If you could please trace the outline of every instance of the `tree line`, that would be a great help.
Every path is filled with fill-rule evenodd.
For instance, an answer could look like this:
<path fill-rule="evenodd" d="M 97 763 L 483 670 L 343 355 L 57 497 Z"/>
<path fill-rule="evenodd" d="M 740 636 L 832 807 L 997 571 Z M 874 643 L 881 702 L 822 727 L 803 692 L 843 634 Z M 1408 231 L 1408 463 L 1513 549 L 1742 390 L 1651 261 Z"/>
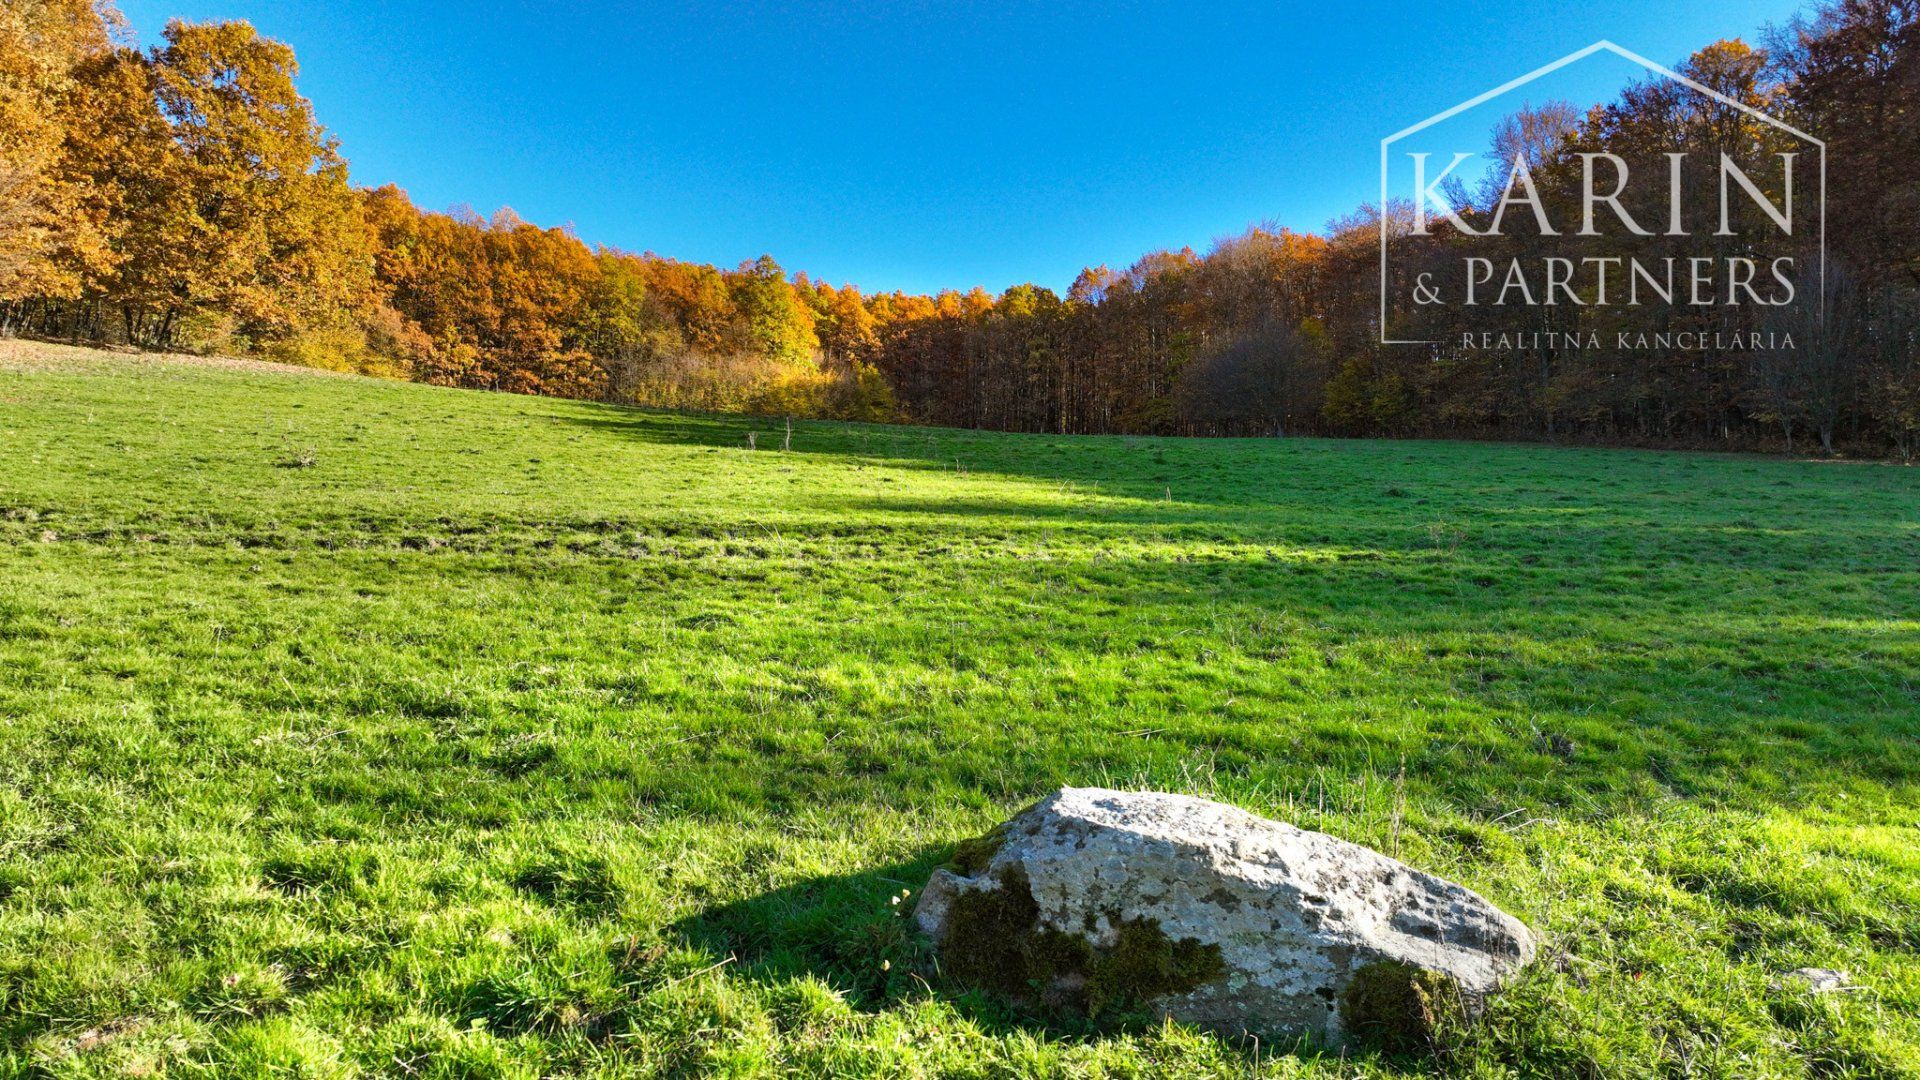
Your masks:
<path fill-rule="evenodd" d="M 1151 252 L 1129 267 L 1085 269 L 1064 295 L 1037 285 L 934 294 L 868 293 L 788 273 L 767 256 L 730 269 L 588 245 L 566 230 L 533 226 L 510 213 L 423 212 L 399 188 L 355 189 L 339 149 L 297 89 L 294 52 L 242 23 L 170 23 L 157 46 L 133 49 L 112 6 L 80 0 L 15 0 L 0 11 L 0 332 L 161 349 L 224 351 L 451 385 L 685 408 L 1068 433 L 1433 435 L 1747 448 L 1819 447 L 1914 456 L 1920 432 L 1920 0 L 1831 0 L 1769 34 L 1761 49 L 1733 40 L 1706 47 L 1682 65 L 1687 76 L 1828 140 L 1828 288 L 1820 305 L 1786 312 L 1532 306 L 1523 315 L 1535 338 L 1481 350 L 1399 295 L 1384 314 L 1392 337 L 1446 333 L 1434 347 L 1381 346 L 1380 231 L 1386 229 L 1396 273 L 1456 273 L 1474 224 L 1497 212 L 1498 190 L 1454 190 L 1459 226 L 1410 230 L 1407 205 L 1364 206 L 1318 233 L 1261 225 L 1209 248 Z M 1768 149 L 1780 132 L 1673 83 L 1650 79 L 1588 113 L 1553 105 L 1522 110 L 1494 131 L 1494 158 L 1527 160 L 1542 208 L 1563 214 L 1578 205 L 1584 158 L 1599 148 L 1647 170 L 1675 143 Z M 1605 332 L 1790 334 L 1794 348 L 1567 349 L 1566 333 Z M 1624 236 L 1608 252 L 1622 258 L 1671 256 L 1670 238 Z M 1551 255 L 1555 239 L 1536 230 L 1498 241 L 1514 259 Z M 1684 199 L 1709 200 L 1714 178 L 1690 178 Z M 1656 220 L 1660 209 L 1624 196 L 1621 210 Z"/>

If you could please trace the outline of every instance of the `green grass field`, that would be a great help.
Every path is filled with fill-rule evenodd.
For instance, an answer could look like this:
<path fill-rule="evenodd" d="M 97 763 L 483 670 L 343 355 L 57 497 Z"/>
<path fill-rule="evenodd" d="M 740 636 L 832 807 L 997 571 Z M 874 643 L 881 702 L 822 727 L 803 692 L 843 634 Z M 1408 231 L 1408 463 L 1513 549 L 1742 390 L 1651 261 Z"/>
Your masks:
<path fill-rule="evenodd" d="M 650 1075 L 1875 1077 L 1920 1075 L 1920 471 L 1880 465 L 1454 443 L 1075 438 L 795 423 L 788 451 L 779 420 L 674 415 L 280 370 L 0 343 L 0 1075 L 404 1076 Z M 919 885 L 953 845 L 1063 782 L 1201 793 L 1390 852 L 1478 889 L 1545 935 L 1545 959 L 1436 1057 L 1339 1059 L 1122 1018 L 1095 1027 L 1021 1013 L 942 982 L 889 898 Z M 1768 983 L 1803 964 L 1845 969 L 1856 988 L 1815 998 Z"/>

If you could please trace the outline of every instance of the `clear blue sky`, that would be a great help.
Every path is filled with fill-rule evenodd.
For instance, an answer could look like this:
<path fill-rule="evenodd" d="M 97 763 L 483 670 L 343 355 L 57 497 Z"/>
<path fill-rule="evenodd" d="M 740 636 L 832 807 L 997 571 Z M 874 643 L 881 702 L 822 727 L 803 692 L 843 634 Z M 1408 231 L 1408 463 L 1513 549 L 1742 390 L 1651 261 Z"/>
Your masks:
<path fill-rule="evenodd" d="M 537 224 L 571 224 L 585 241 L 727 265 L 769 252 L 787 268 L 872 289 L 1001 288 L 1027 279 L 1061 289 L 1085 264 L 1125 265 L 1152 248 L 1206 245 L 1261 220 L 1312 230 L 1377 194 L 1379 138 L 1603 37 L 1667 64 L 1720 37 L 1747 36 L 1803 7 L 1789 0 L 1674 0 L 1626 5 L 1505 0 L 1185 3 L 647 5 L 576 2 L 455 4 L 408 0 L 121 0 L 143 45 L 157 41 L 167 18 L 244 18 L 297 49 L 302 87 L 343 145 L 357 184 L 399 183 L 425 208 L 509 206 Z M 1601 65 L 1554 89 L 1554 97 L 1609 97 L 1627 73 Z"/>

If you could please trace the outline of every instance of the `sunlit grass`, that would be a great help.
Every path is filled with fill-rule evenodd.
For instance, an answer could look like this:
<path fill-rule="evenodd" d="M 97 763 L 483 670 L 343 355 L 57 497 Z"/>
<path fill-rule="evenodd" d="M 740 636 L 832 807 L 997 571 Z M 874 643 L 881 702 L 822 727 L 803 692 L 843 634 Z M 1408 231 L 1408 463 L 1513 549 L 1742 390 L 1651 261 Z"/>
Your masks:
<path fill-rule="evenodd" d="M 1913 1076 L 1920 1048 L 1920 486 L 1914 470 L 1735 457 L 1449 443 L 1065 438 L 799 423 L 784 454 L 777 420 L 691 417 L 388 383 L 0 344 L 0 1072 L 501 1076 L 708 1073 L 1048 1075 Z M 1386 850 L 1481 890 L 1546 935 L 1546 959 L 1436 1061 L 1316 1058 L 1132 1020 L 1096 1030 L 1014 1012 L 942 983 L 889 902 L 968 836 L 1058 783 L 1147 786 L 1206 794 Z M 1858 988 L 1813 1000 L 1768 984 L 1805 964 L 1846 969 Z"/>

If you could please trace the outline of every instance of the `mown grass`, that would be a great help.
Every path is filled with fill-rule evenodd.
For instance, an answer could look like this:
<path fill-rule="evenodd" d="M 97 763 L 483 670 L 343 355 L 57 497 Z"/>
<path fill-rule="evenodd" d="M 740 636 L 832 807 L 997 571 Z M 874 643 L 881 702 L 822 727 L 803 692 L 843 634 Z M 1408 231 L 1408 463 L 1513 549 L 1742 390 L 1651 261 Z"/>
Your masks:
<path fill-rule="evenodd" d="M 1920 472 L 1892 467 L 1713 456 L 1445 443 L 1089 439 L 796 423 L 788 453 L 777 421 L 682 416 L 363 380 L 0 343 L 0 1075 L 395 1075 L 1823 1076 L 1920 1076 Z M 965 838 L 1062 782 L 1200 792 L 1391 852 L 1479 889 L 1545 934 L 1548 955 L 1472 1030 L 1451 1035 L 1436 1057 L 1322 1056 L 1122 1018 L 1095 1027 L 1022 1014 L 943 982 L 892 903 Z M 1816 998 L 1769 984 L 1804 964 L 1845 969 L 1856 988 Z"/>

